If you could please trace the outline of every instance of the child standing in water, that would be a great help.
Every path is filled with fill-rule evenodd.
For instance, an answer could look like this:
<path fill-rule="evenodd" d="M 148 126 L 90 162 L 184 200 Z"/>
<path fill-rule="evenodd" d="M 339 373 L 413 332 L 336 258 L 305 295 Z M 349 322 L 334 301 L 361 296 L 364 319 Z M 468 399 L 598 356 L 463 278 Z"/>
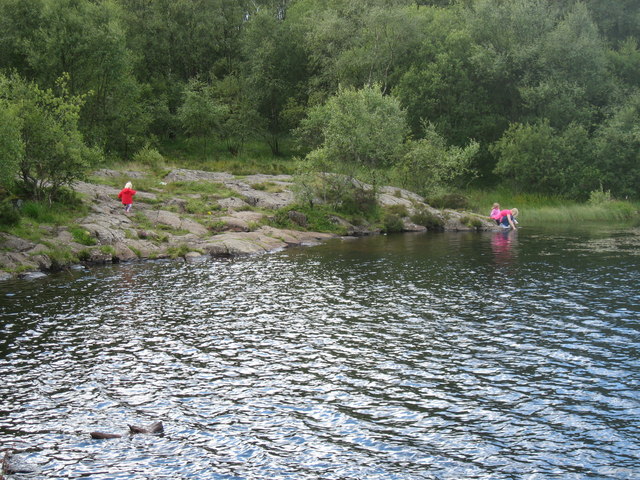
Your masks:
<path fill-rule="evenodd" d="M 129 213 L 132 207 L 133 200 L 133 196 L 138 192 L 132 189 L 132 182 L 127 182 L 124 188 L 119 192 L 118 197 L 122 202 L 124 209 L 125 213 Z"/>
<path fill-rule="evenodd" d="M 498 203 L 494 203 L 489 217 L 495 221 L 497 225 L 500 225 L 500 221 L 501 215 L 500 216 L 501 209 L 500 211 L 500 206 Z"/>

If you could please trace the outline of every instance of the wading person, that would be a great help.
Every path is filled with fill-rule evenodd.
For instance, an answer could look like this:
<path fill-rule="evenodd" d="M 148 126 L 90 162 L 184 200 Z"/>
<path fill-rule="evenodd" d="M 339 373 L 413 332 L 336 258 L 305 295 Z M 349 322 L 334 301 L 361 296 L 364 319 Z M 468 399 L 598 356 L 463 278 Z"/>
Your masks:
<path fill-rule="evenodd" d="M 519 212 L 517 208 L 511 208 L 513 209 L 502 210 L 500 213 L 500 225 L 504 228 L 511 228 L 515 230 L 517 222 L 515 218 Z"/>

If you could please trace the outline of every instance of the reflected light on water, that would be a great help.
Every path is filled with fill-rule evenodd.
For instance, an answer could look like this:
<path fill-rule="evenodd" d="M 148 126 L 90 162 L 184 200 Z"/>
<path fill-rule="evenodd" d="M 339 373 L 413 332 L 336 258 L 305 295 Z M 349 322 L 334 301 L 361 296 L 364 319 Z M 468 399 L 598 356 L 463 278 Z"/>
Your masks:
<path fill-rule="evenodd" d="M 45 281 L 0 284 L 0 440 L 2 449 L 14 449 L 17 459 L 36 471 L 35 478 L 150 479 L 208 479 L 287 478 L 304 479 L 637 478 L 639 470 L 640 359 L 639 276 L 636 250 L 606 250 L 606 239 L 521 230 L 511 233 L 384 236 L 287 251 L 252 258 L 191 264 L 168 262 L 130 264 L 53 276 Z M 164 436 L 127 435 L 127 424 L 144 425 L 158 420 L 165 424 Z M 96 430 L 126 435 L 114 440 L 91 440 L 88 433 Z"/>

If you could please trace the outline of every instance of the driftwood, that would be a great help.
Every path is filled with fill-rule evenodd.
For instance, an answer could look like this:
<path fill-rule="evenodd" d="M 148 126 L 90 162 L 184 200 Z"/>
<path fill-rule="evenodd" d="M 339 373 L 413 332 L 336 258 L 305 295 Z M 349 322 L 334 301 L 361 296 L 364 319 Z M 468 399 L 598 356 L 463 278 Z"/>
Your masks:
<path fill-rule="evenodd" d="M 136 434 L 158 434 L 164 432 L 164 428 L 162 422 L 158 421 L 144 427 L 129 425 L 129 432 L 131 435 Z M 107 439 L 120 438 L 124 435 L 119 434 L 100 432 L 96 431 L 90 433 L 91 438 L 96 439 Z"/>

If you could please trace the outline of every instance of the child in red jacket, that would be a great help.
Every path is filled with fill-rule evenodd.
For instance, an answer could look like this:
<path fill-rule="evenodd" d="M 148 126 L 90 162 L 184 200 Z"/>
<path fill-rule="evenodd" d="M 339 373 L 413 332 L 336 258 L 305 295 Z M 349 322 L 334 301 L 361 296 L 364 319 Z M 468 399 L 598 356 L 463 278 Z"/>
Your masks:
<path fill-rule="evenodd" d="M 133 197 L 137 192 L 132 189 L 132 182 L 127 182 L 125 186 L 118 195 L 118 198 L 121 199 L 124 209 L 125 213 L 130 212 L 132 205 L 133 201 Z"/>

